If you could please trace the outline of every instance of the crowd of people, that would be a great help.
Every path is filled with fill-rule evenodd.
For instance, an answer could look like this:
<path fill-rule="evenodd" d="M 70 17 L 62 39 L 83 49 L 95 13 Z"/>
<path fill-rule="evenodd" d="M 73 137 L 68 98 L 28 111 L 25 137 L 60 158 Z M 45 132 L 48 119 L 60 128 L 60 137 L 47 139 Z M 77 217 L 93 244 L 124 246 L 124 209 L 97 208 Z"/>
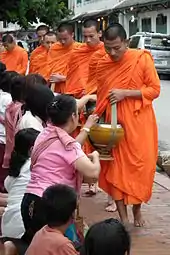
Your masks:
<path fill-rule="evenodd" d="M 141 227 L 145 224 L 141 214 L 141 207 L 142 203 L 148 202 L 151 196 L 158 151 L 157 127 L 154 113 L 151 102 L 160 95 L 160 83 L 152 57 L 148 51 L 128 49 L 128 42 L 125 30 L 120 24 L 116 23 L 106 29 L 102 35 L 97 23 L 95 20 L 86 20 L 83 25 L 84 43 L 74 42 L 74 33 L 72 25 L 68 23 L 63 23 L 57 28 L 57 33 L 50 31 L 47 26 L 40 26 L 37 30 L 39 45 L 31 54 L 29 64 L 27 54 L 24 49 L 16 45 L 15 40 L 9 33 L 2 38 L 4 50 L 0 55 L 0 193 L 1 228 L 2 236 L 1 241 L 3 254 L 8 255 L 23 254 L 32 255 L 36 254 L 105 255 L 124 255 L 130 253 L 130 238 L 126 228 L 129 223 L 127 211 L 127 205 L 132 205 L 135 227 Z M 113 212 L 118 210 L 121 222 L 112 218 L 95 224 L 89 229 L 85 237 L 77 222 L 79 215 L 79 202 L 81 198 L 81 187 L 84 177 L 94 180 L 98 180 L 98 184 L 89 183 L 89 193 L 94 194 L 93 188 L 97 185 L 108 194 L 108 205 L 106 210 Z M 105 123 L 111 123 L 111 104 L 116 104 L 118 122 L 124 128 L 125 136 L 119 145 L 112 152 L 114 160 L 110 161 L 102 161 L 99 154 L 89 143 L 88 136 L 90 129 L 103 117 Z M 84 112 L 84 108 L 88 101 L 96 102 L 96 107 L 92 115 L 87 118 Z M 101 42 L 101 36 L 105 39 Z"/>

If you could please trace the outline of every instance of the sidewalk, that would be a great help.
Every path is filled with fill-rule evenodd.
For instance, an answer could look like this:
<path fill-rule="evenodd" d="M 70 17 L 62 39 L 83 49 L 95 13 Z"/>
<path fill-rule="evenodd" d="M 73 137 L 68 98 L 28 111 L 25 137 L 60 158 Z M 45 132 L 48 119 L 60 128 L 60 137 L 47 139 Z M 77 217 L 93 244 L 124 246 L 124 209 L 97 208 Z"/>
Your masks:
<path fill-rule="evenodd" d="M 146 222 L 145 228 L 133 228 L 132 233 L 132 250 L 131 255 L 170 255 L 170 179 L 157 173 L 155 177 L 155 183 L 153 189 L 153 195 L 151 200 L 148 204 L 143 206 L 142 210 L 143 212 L 143 216 Z M 107 201 L 107 197 L 102 191 L 95 196 L 91 198 L 83 196 L 81 203 L 81 210 L 82 214 L 85 218 L 86 224 L 92 224 L 103 219 L 113 217 L 118 217 L 118 213 L 108 213 L 104 211 L 105 206 Z M 129 207 L 130 219 L 132 221 L 132 215 Z M 83 190 L 88 188 L 84 185 Z"/>

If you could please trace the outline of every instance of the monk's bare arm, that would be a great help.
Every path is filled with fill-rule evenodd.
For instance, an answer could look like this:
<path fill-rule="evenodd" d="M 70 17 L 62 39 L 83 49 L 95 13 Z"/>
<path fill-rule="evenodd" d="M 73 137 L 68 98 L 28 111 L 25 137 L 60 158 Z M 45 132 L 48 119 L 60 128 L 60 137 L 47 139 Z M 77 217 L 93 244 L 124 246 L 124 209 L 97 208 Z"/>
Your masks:
<path fill-rule="evenodd" d="M 80 112 L 87 103 L 89 101 L 95 101 L 93 102 L 97 101 L 97 95 L 86 95 L 81 98 L 82 99 L 76 100 L 77 102 L 78 111 Z"/>
<path fill-rule="evenodd" d="M 127 98 L 131 98 L 142 99 L 142 94 L 140 90 L 125 90 L 125 97 Z"/>

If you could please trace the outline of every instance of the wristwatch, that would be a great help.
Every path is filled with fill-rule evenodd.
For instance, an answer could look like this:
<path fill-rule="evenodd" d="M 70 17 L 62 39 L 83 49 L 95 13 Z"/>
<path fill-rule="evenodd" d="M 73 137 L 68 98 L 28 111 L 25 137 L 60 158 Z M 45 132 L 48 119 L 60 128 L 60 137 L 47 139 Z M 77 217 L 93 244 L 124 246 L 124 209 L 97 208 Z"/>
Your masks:
<path fill-rule="evenodd" d="M 88 134 L 90 131 L 90 129 L 85 127 L 84 127 L 80 130 L 82 131 L 86 131 Z"/>

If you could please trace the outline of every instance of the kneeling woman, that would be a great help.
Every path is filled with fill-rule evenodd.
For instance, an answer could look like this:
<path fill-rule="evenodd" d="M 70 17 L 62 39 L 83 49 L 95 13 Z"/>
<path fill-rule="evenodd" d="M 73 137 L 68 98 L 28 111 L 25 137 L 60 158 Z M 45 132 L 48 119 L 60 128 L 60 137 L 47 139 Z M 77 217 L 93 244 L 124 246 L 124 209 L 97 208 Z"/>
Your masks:
<path fill-rule="evenodd" d="M 84 175 L 91 178 L 98 178 L 100 170 L 99 154 L 97 152 L 93 152 L 88 158 L 81 149 L 81 146 L 87 138 L 88 133 L 88 129 L 92 127 L 97 122 L 98 118 L 96 115 L 90 116 L 85 125 L 76 139 L 73 139 L 70 135 L 76 128 L 78 124 L 78 112 L 76 100 L 72 97 L 68 95 L 58 95 L 48 107 L 47 111 L 50 123 L 42 132 L 38 137 L 34 146 L 31 158 L 32 165 L 31 168 L 31 179 L 27 187 L 27 190 L 22 202 L 21 211 L 26 231 L 23 237 L 24 241 L 30 243 L 35 233 L 45 225 L 46 225 L 46 220 L 44 217 L 42 200 L 41 199 L 43 193 L 49 185 L 58 184 L 65 184 L 75 189 L 79 194 L 82 181 L 82 176 Z"/>

